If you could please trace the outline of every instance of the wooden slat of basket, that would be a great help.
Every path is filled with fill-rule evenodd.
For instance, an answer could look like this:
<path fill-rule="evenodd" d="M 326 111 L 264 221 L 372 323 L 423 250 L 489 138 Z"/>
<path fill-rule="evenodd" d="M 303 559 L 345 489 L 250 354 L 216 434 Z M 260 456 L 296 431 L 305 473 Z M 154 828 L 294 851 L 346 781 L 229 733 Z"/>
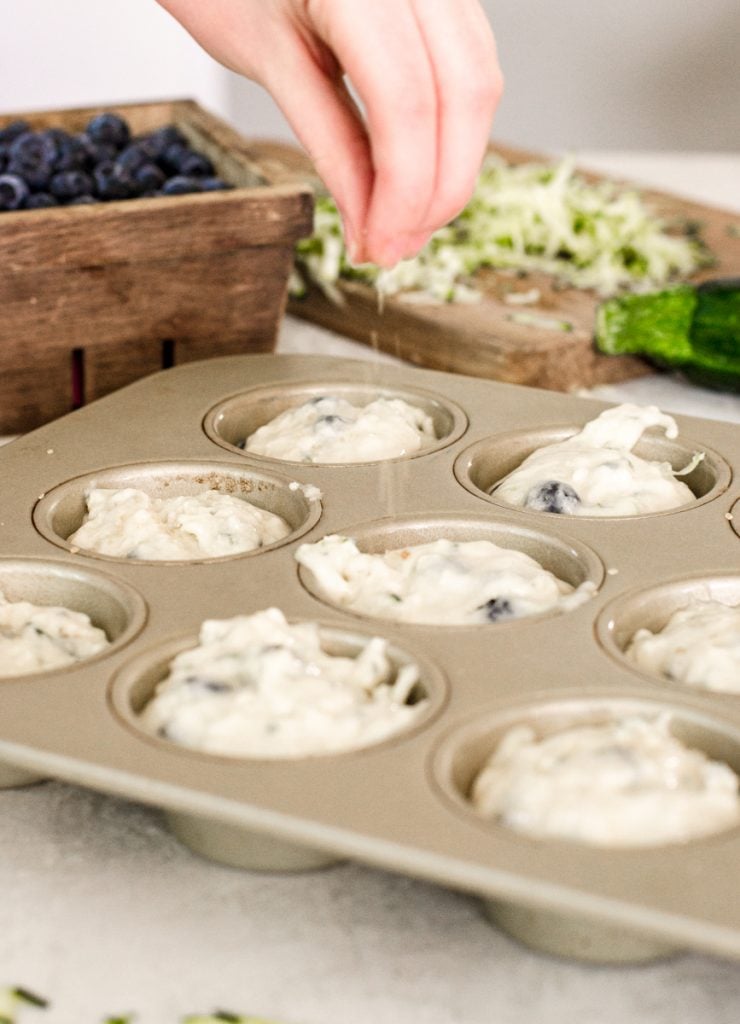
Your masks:
<path fill-rule="evenodd" d="M 21 365 L 11 356 L 0 348 L 0 434 L 14 434 L 26 431 L 30 427 L 68 413 L 72 407 L 72 376 L 71 353 L 67 350 L 34 350 Z"/>

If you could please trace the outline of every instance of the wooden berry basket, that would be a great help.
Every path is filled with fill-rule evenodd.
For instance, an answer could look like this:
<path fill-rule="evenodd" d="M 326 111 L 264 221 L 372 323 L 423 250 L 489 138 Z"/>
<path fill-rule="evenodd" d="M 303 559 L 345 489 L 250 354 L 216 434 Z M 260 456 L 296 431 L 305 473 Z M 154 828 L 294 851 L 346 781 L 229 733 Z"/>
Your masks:
<path fill-rule="evenodd" d="M 210 157 L 219 175 L 236 187 L 227 191 L 108 202 L 96 205 L 0 213 L 0 434 L 24 432 L 161 368 L 218 355 L 271 351 L 284 307 L 295 241 L 312 229 L 312 193 L 305 184 L 281 180 L 268 163 L 262 166 L 247 140 L 190 99 L 0 116 L 0 128 L 22 117 L 35 129 L 55 127 L 78 133 L 94 115 L 111 109 L 126 118 L 134 135 L 175 124 L 194 148 Z"/>

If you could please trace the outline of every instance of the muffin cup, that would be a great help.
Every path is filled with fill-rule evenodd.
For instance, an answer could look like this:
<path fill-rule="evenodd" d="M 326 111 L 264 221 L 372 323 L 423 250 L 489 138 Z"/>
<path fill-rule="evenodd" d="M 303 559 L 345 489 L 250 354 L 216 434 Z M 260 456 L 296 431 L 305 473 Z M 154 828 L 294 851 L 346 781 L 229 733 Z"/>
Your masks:
<path fill-rule="evenodd" d="M 100 572 L 79 568 L 68 563 L 28 558 L 0 559 L 0 590 L 10 602 L 27 601 L 37 605 L 61 606 L 88 615 L 93 625 L 104 630 L 110 642 L 109 646 L 92 657 L 68 665 L 42 671 L 11 676 L 0 676 L 0 685 L 37 679 L 42 676 L 62 678 L 74 672 L 81 665 L 102 660 L 131 641 L 144 626 L 147 616 L 146 604 L 133 588 Z M 0 789 L 28 785 L 41 781 L 45 776 L 16 766 L 0 765 Z"/>
<path fill-rule="evenodd" d="M 448 700 L 447 683 L 439 669 L 429 661 L 391 643 L 387 647 L 388 656 L 397 670 L 409 662 L 419 666 L 419 680 L 410 694 L 412 703 L 425 698 L 429 705 L 410 726 L 375 743 L 341 751 L 289 757 L 269 758 L 215 754 L 184 746 L 148 732 L 141 723 L 140 714 L 176 655 L 197 645 L 197 636 L 175 638 L 140 655 L 122 667 L 112 681 L 109 693 L 110 703 L 116 716 L 142 740 L 179 755 L 193 764 L 215 763 L 230 764 L 237 770 L 244 763 L 281 763 L 299 767 L 308 760 L 330 759 L 340 766 L 355 757 L 397 743 L 427 727 Z M 311 848 L 227 822 L 209 819 L 177 810 L 165 809 L 166 818 L 175 835 L 196 853 L 226 865 L 264 871 L 299 871 L 325 867 L 341 859 L 335 854 Z M 355 656 L 371 636 L 346 631 L 332 626 L 321 626 L 322 649 L 335 656 Z"/>
<path fill-rule="evenodd" d="M 592 549 L 579 542 L 569 540 L 508 521 L 481 516 L 465 516 L 447 513 L 421 517 L 387 518 L 341 530 L 342 535 L 354 539 L 361 553 L 382 554 L 388 551 L 432 542 L 441 538 L 461 542 L 486 540 L 505 548 L 522 552 L 535 560 L 545 569 L 575 588 L 587 581 L 592 582 L 596 591 L 604 580 L 604 569 L 600 559 Z M 312 595 L 323 603 L 359 618 L 402 624 L 404 628 L 425 627 L 452 629 L 484 629 L 508 627 L 555 614 L 567 614 L 566 610 L 554 608 L 533 616 L 525 616 L 498 623 L 462 624 L 411 622 L 388 619 L 335 604 L 322 593 L 321 587 L 310 569 L 302 565 L 298 569 L 299 580 Z"/>
<path fill-rule="evenodd" d="M 205 416 L 203 428 L 208 437 L 218 445 L 254 459 L 305 467 L 308 463 L 266 456 L 244 450 L 245 441 L 259 428 L 286 411 L 310 400 L 329 394 L 343 399 L 362 408 L 378 398 L 399 399 L 425 412 L 432 420 L 437 441 L 415 452 L 391 459 L 370 460 L 374 462 L 391 462 L 422 457 L 445 447 L 458 439 L 467 427 L 467 418 L 461 408 L 446 398 L 415 389 L 399 389 L 346 382 L 308 382 L 259 388 L 239 394 L 218 404 Z M 310 465 L 325 466 L 346 466 L 364 464 L 360 462 L 334 463 L 315 460 Z"/>
<path fill-rule="evenodd" d="M 453 811 L 487 831 L 492 830 L 525 849 L 533 844 L 551 849 L 553 858 L 562 857 L 575 848 L 598 863 L 606 853 L 639 859 L 645 849 L 694 849 L 737 830 L 740 825 L 681 843 L 664 843 L 611 847 L 555 837 L 536 837 L 480 816 L 472 806 L 469 796 L 474 780 L 506 732 L 514 726 L 525 725 L 532 727 L 540 738 L 574 726 L 604 723 L 626 715 L 656 715 L 664 711 L 671 714 L 671 732 L 688 746 L 704 751 L 709 757 L 729 765 L 736 774 L 740 774 L 740 732 L 694 708 L 648 700 L 621 697 L 591 696 L 538 702 L 489 710 L 453 727 L 436 747 L 431 762 L 431 774 L 441 796 Z M 481 899 L 486 917 L 524 945 L 553 955 L 598 963 L 640 963 L 680 953 L 683 947 L 647 931 L 600 920 L 597 914 L 587 915 L 499 898 Z"/>
<path fill-rule="evenodd" d="M 310 530 L 321 517 L 321 504 L 318 496 L 308 495 L 302 486 L 282 478 L 231 463 L 187 462 L 174 461 L 135 464 L 106 468 L 61 483 L 39 499 L 33 511 L 33 521 L 39 533 L 54 544 L 74 553 L 102 560 L 120 562 L 129 560 L 76 547 L 67 539 L 81 526 L 86 510 L 86 492 L 94 487 L 118 489 L 136 488 L 155 498 L 165 498 L 184 495 L 193 496 L 212 489 L 247 501 L 257 507 L 278 515 L 287 522 L 290 532 L 283 538 L 269 545 L 225 556 L 180 560 L 136 560 L 136 564 L 154 565 L 199 563 L 254 556 L 292 542 Z"/>
<path fill-rule="evenodd" d="M 731 481 L 731 471 L 723 457 L 699 442 L 695 443 L 682 436 L 674 441 L 648 431 L 634 447 L 634 453 L 645 460 L 671 463 L 674 471 L 680 472 L 689 465 L 696 452 L 704 452 L 704 457 L 690 473 L 680 478 L 695 495 L 696 500 L 672 509 L 635 516 L 565 516 L 512 505 L 496 497 L 495 488 L 531 454 L 542 447 L 563 441 L 577 433 L 581 428 L 572 426 L 555 426 L 544 428 L 500 434 L 479 441 L 463 451 L 455 461 L 454 471 L 457 479 L 466 490 L 495 505 L 529 515 L 545 516 L 576 521 L 587 519 L 631 519 L 668 514 L 688 509 L 712 500 L 725 491 Z"/>
<path fill-rule="evenodd" d="M 740 605 L 740 573 L 678 578 L 652 587 L 636 589 L 620 595 L 604 607 L 596 623 L 596 635 L 604 650 L 622 666 L 649 682 L 678 688 L 686 692 L 704 692 L 720 698 L 739 699 L 740 694 L 687 685 L 646 671 L 628 657 L 625 652 L 636 632 L 641 628 L 647 628 L 653 633 L 660 633 L 674 613 L 696 600 L 711 600 L 730 605 Z"/>

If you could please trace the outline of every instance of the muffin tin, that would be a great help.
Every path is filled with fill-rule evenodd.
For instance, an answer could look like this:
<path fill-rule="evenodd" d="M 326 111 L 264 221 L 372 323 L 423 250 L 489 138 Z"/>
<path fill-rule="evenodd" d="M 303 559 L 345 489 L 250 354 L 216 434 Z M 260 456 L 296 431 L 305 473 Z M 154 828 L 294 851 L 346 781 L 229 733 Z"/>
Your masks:
<path fill-rule="evenodd" d="M 497 502 L 489 489 L 534 447 L 574 432 L 604 408 L 604 403 L 443 373 L 329 358 L 258 355 L 214 359 L 155 374 L 1 448 L 0 465 L 7 486 L 0 508 L 0 587 L 11 597 L 84 609 L 114 642 L 92 660 L 55 672 L 0 679 L 0 753 L 6 786 L 49 775 L 162 807 L 175 834 L 197 852 L 229 864 L 272 870 L 311 869 L 345 856 L 480 894 L 491 918 L 520 939 L 550 952 L 600 960 L 639 960 L 688 946 L 740 957 L 740 905 L 735 894 L 740 828 L 683 845 L 612 851 L 564 841 L 535 841 L 477 817 L 466 798 L 471 779 L 506 727 L 523 721 L 541 732 L 626 712 L 670 711 L 675 733 L 740 772 L 740 697 L 699 692 L 646 676 L 624 660 L 623 647 L 636 625 L 660 626 L 689 593 L 706 593 L 740 602 L 740 541 L 737 534 L 740 446 L 737 426 L 680 417 L 676 443 L 650 434 L 637 451 L 684 467 L 697 449 L 707 454 L 687 479 L 698 500 L 675 511 L 624 518 L 567 517 L 517 510 Z M 385 636 L 393 663 L 417 662 L 427 707 L 412 729 L 375 746 L 348 753 L 288 760 L 233 759 L 187 750 L 142 731 L 137 714 L 176 652 L 194 644 L 202 620 L 252 613 L 275 604 L 293 621 L 319 621 L 327 650 L 351 654 L 370 635 Z M 293 558 L 296 545 L 333 532 L 354 536 L 362 550 L 375 551 L 442 538 L 487 539 L 525 551 L 573 585 L 589 579 L 597 588 L 595 596 L 574 610 L 478 626 L 426 626 L 395 623 L 348 613 L 322 602 Z M 66 539 L 81 520 L 83 489 L 91 483 L 138 486 L 157 494 L 190 493 L 211 486 L 242 495 L 289 520 L 291 535 L 257 552 L 195 562 L 134 562 L 77 551 Z M 248 455 L 239 447 L 247 433 L 288 406 L 327 390 L 363 404 L 381 393 L 421 404 L 433 417 L 438 443 L 410 458 L 351 465 L 297 464 Z"/>

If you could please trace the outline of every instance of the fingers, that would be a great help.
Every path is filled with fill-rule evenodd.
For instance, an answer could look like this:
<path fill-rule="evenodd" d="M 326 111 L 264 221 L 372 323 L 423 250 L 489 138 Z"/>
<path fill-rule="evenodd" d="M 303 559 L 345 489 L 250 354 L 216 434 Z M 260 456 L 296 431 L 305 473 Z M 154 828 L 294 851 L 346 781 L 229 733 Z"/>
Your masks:
<path fill-rule="evenodd" d="M 427 236 L 457 215 L 471 196 L 489 138 L 492 120 L 502 92 L 502 81 L 493 34 L 483 10 L 475 0 L 414 0 L 420 32 L 424 40 L 434 74 L 438 106 L 436 172 L 433 198 L 420 228 L 419 237 Z"/>
<path fill-rule="evenodd" d="M 322 6 L 328 20 L 317 27 L 344 67 L 365 109 L 372 153 L 373 175 L 372 195 L 365 224 L 364 257 L 385 266 L 394 264 L 415 247 L 414 236 L 423 222 L 434 193 L 437 156 L 437 99 L 434 80 L 425 45 L 413 11 L 407 2 L 363 4 L 361 30 L 358 31 L 356 0 L 337 0 Z"/>
<path fill-rule="evenodd" d="M 358 31 L 356 3 L 351 0 L 333 0 L 312 5 L 317 29 L 344 66 L 365 108 L 370 139 L 374 178 L 365 227 L 364 256 L 386 267 L 419 250 L 431 233 L 458 213 L 472 193 L 490 131 L 493 113 L 501 91 L 501 78 L 491 28 L 477 0 L 408 0 L 391 3 L 376 2 L 362 9 L 362 31 Z"/>
<path fill-rule="evenodd" d="M 343 222 L 348 253 L 353 262 L 363 261 L 362 237 L 371 195 L 373 176 L 369 141 L 363 120 L 345 86 L 339 68 L 324 55 L 319 55 L 299 38 L 286 38 L 275 50 L 269 67 L 264 70 L 263 84 L 268 88 L 311 158 L 318 174 L 337 203 Z"/>

